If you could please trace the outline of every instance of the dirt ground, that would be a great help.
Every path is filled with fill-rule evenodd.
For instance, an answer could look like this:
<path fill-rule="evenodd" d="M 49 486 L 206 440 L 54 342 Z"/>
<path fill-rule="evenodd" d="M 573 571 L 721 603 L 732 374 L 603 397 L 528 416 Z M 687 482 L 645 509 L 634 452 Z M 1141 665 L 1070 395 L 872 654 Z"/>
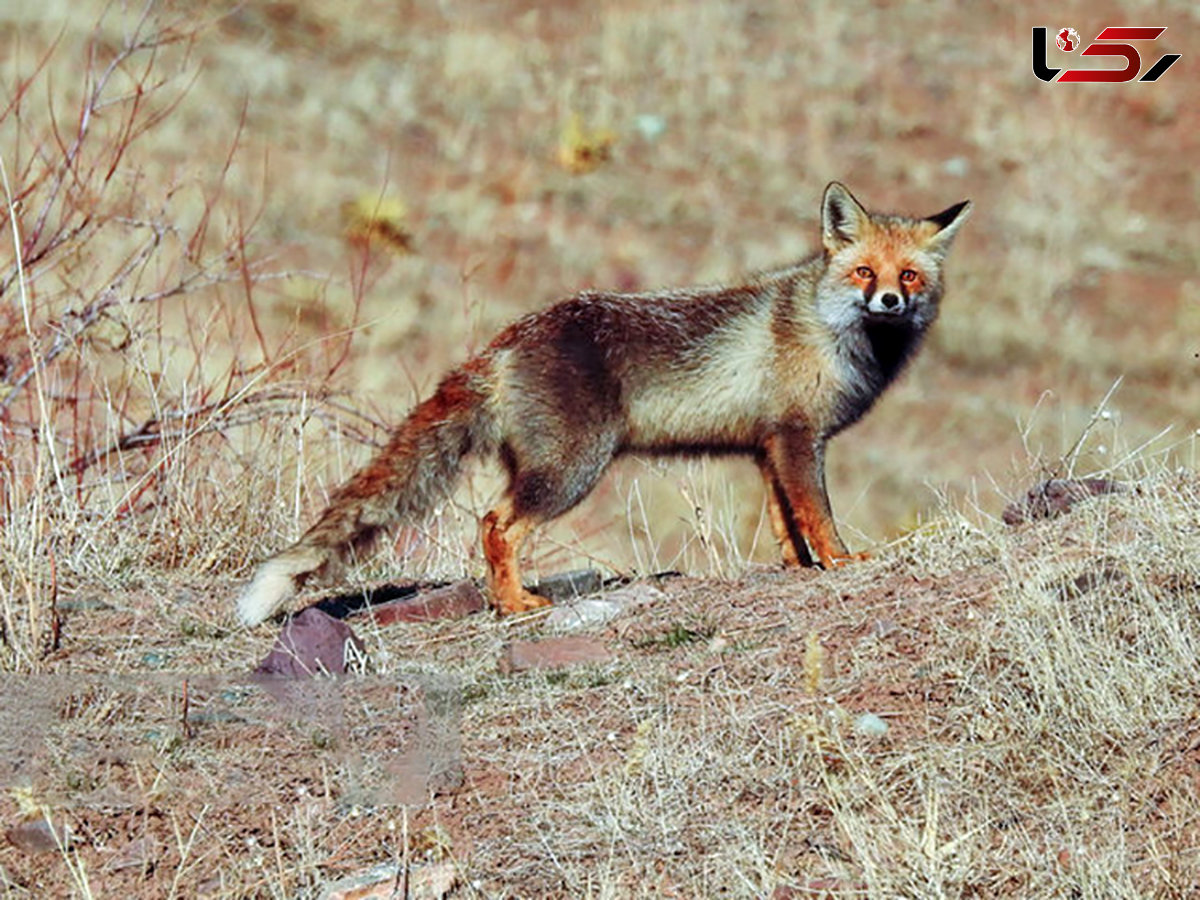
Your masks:
<path fill-rule="evenodd" d="M 29 751 L 0 806 L 11 840 L 0 851 L 8 896 L 319 896 L 321 886 L 384 862 L 451 866 L 457 897 L 697 896 L 859 896 L 1062 896 L 1086 884 L 1143 886 L 1138 896 L 1184 896 L 1199 887 L 1200 755 L 1194 724 L 1195 673 L 1179 667 L 1199 636 L 1190 621 L 1200 586 L 1194 551 L 1159 539 L 1164 527 L 1191 543 L 1200 532 L 1195 480 L 1175 477 L 1088 501 L 1061 518 L 980 533 L 962 521 L 907 540 L 874 561 L 828 573 L 757 567 L 735 581 L 664 576 L 649 601 L 584 631 L 608 652 L 597 662 L 504 673 L 499 662 L 512 641 L 559 641 L 538 616 L 498 621 L 489 611 L 458 619 L 379 626 L 360 614 L 347 618 L 364 643 L 358 674 L 285 685 L 256 683 L 250 675 L 279 632 L 277 623 L 232 633 L 187 619 L 167 626 L 151 589 L 110 595 L 65 610 L 54 675 L 8 681 L 23 707 L 4 726 Z M 22 850 L 11 841 L 23 804 L 43 804 L 63 845 Z M 133 662 L 112 674 L 113 642 L 137 644 Z M 1095 669 L 1067 664 L 1080 648 L 1110 657 Z M 1125 664 L 1153 666 L 1154 677 L 1131 675 Z M 182 672 L 216 671 L 189 678 L 186 710 Z M 1106 689 L 1124 698 L 1109 710 Z"/>

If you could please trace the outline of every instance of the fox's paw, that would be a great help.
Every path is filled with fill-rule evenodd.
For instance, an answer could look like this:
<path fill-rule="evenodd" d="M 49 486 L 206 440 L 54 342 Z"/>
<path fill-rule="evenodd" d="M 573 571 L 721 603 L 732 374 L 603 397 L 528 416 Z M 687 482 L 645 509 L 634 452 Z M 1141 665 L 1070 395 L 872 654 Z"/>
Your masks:
<path fill-rule="evenodd" d="M 822 567 L 826 569 L 839 568 L 853 562 L 865 561 L 872 558 L 868 552 L 857 552 L 855 553 L 837 554 L 822 558 L 821 563 Z"/>
<path fill-rule="evenodd" d="M 497 610 L 502 616 L 525 612 L 551 605 L 552 601 L 545 597 L 523 589 L 507 596 L 497 598 Z"/>

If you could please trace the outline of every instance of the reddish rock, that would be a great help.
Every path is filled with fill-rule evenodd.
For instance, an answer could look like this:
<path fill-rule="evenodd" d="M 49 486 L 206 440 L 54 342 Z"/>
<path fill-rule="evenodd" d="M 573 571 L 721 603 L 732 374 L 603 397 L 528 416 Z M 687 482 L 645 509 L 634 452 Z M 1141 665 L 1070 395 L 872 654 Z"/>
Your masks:
<path fill-rule="evenodd" d="M 288 621 L 284 626 L 273 649 L 257 668 L 254 674 L 288 678 L 307 678 L 320 674 L 344 674 L 346 669 L 347 644 L 351 645 L 357 655 L 362 656 L 365 652 L 362 642 L 348 625 L 314 607 L 309 607 Z"/>
<path fill-rule="evenodd" d="M 6 829 L 5 836 L 11 844 L 28 854 L 37 854 L 60 851 L 60 840 L 64 846 L 70 841 L 66 833 L 60 833 L 57 840 L 53 829 L 45 819 L 23 821 Z"/>
<path fill-rule="evenodd" d="M 391 601 L 372 607 L 369 614 L 377 625 L 388 625 L 398 622 L 423 622 L 441 619 L 456 619 L 482 611 L 487 605 L 484 595 L 472 581 L 466 580 L 454 584 L 420 593 L 416 595 Z"/>
<path fill-rule="evenodd" d="M 532 670 L 550 670 L 583 664 L 605 662 L 612 658 L 612 654 L 603 642 L 595 638 L 579 636 L 565 636 L 533 641 L 514 641 L 505 646 L 499 664 L 500 672 L 511 673 Z"/>
<path fill-rule="evenodd" d="M 1012 526 L 1028 521 L 1056 517 L 1066 513 L 1078 502 L 1095 496 L 1128 490 L 1125 484 L 1107 479 L 1086 478 L 1082 479 L 1049 479 L 1030 489 L 1022 500 L 1008 504 L 1003 513 L 1005 523 Z"/>

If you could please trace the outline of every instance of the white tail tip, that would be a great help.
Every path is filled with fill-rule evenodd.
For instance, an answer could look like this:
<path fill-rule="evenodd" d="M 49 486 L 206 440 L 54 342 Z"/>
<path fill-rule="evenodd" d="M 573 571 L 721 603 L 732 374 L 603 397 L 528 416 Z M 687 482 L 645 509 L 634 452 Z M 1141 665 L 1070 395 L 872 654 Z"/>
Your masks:
<path fill-rule="evenodd" d="M 295 594 L 296 588 L 294 578 L 295 566 L 280 558 L 266 560 L 258 569 L 253 578 L 240 595 L 237 602 L 237 615 L 240 622 L 245 625 L 255 625 L 267 619 Z"/>

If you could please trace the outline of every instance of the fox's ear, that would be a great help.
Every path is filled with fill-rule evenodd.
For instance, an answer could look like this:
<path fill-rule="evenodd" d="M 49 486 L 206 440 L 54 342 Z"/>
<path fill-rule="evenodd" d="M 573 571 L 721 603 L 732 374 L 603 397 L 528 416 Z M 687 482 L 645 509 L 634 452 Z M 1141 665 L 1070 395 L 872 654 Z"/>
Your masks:
<path fill-rule="evenodd" d="M 826 250 L 832 253 L 862 237 L 864 227 L 870 216 L 845 186 L 837 182 L 831 182 L 826 188 L 822 203 L 822 240 Z"/>
<path fill-rule="evenodd" d="M 954 205 L 926 219 L 937 226 L 938 230 L 928 243 L 931 248 L 943 253 L 948 249 L 957 231 L 969 216 L 973 204 L 968 200 Z"/>

